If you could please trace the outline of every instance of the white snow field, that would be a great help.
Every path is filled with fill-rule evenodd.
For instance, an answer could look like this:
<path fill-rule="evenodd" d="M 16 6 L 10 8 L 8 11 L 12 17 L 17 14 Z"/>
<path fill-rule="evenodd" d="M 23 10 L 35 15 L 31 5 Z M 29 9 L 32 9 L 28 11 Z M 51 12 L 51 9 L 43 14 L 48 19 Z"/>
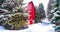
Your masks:
<path fill-rule="evenodd" d="M 55 32 L 53 26 L 53 24 L 49 24 L 41 23 L 37 23 L 35 24 L 29 25 L 29 28 L 21 30 L 5 30 L 3 26 L 2 28 L 0 25 L 0 32 Z"/>

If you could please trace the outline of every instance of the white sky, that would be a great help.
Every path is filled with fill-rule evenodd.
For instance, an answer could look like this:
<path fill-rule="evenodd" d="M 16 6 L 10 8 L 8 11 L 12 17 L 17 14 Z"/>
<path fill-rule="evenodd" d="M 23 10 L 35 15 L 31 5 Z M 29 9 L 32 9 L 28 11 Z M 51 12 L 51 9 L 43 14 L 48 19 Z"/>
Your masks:
<path fill-rule="evenodd" d="M 37 6 L 42 2 L 44 6 L 44 9 L 47 10 L 47 5 L 49 1 L 50 0 L 24 0 L 24 3 L 30 3 L 28 2 L 33 1 L 35 7 L 36 6 Z"/>

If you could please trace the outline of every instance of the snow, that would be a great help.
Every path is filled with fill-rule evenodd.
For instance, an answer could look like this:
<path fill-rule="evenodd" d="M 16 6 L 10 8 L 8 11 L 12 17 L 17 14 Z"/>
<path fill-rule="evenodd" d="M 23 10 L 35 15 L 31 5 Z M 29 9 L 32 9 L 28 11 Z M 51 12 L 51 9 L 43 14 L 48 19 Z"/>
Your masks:
<path fill-rule="evenodd" d="M 52 22 L 47 19 L 49 18 L 45 18 L 45 19 L 40 20 L 45 23 L 50 23 Z"/>
<path fill-rule="evenodd" d="M 30 29 L 34 32 L 54 32 L 54 27 L 53 29 L 52 24 L 46 25 L 42 23 L 37 23 L 39 24 L 35 24 L 31 25 Z"/>
<path fill-rule="evenodd" d="M 0 26 L 0 30 L 5 30 L 3 26 Z"/>
<path fill-rule="evenodd" d="M 1 25 L 0 28 L 0 32 L 55 32 L 52 24 L 47 24 L 41 23 L 37 23 L 35 24 L 29 25 L 28 24 L 29 28 L 21 30 L 5 30 Z"/>

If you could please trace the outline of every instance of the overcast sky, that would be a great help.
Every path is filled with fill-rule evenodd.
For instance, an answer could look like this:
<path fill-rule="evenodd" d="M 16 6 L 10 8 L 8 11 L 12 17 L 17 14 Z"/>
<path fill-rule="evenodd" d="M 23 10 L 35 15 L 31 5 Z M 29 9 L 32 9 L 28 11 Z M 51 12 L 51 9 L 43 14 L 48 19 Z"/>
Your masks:
<path fill-rule="evenodd" d="M 28 2 L 33 1 L 34 5 L 37 6 L 42 2 L 44 6 L 44 9 L 47 10 L 47 5 L 49 1 L 50 0 L 24 0 L 24 3 L 30 3 Z"/>

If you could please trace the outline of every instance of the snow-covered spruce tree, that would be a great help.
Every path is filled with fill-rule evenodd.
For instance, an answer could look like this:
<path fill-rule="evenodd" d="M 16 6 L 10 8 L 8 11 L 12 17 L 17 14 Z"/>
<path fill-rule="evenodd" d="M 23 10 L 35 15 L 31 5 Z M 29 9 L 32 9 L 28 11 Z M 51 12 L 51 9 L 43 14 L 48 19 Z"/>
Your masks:
<path fill-rule="evenodd" d="M 45 18 L 46 17 L 45 14 L 44 5 L 41 3 L 40 2 L 38 9 L 38 10 L 40 14 L 39 18 L 40 20 Z"/>
<path fill-rule="evenodd" d="M 19 12 L 23 12 L 20 10 L 24 10 L 22 9 L 23 7 L 22 8 L 23 5 L 23 0 L 5 0 L 1 5 L 1 10 L 5 11 L 7 13 Z"/>
<path fill-rule="evenodd" d="M 28 16 L 23 13 L 19 13 L 21 14 L 16 14 L 11 17 L 8 18 L 8 20 L 3 20 L 7 22 L 3 23 L 3 25 L 6 29 L 11 30 L 16 30 L 25 28 L 29 27 L 26 25 L 27 21 L 26 21 L 28 17 L 26 17 Z M 25 26 L 26 26 L 27 27 L 25 27 Z"/>
<path fill-rule="evenodd" d="M 47 14 L 48 20 L 52 20 L 50 19 L 53 17 L 53 13 L 52 15 L 51 11 L 53 7 L 52 4 L 53 4 L 55 0 L 49 0 L 47 8 Z"/>
<path fill-rule="evenodd" d="M 42 3 L 41 2 L 37 8 L 36 6 L 36 18 L 35 22 L 37 23 L 42 22 L 40 21 L 46 17 L 45 14 L 44 7 Z"/>
<path fill-rule="evenodd" d="M 52 19 L 52 23 L 55 24 L 55 30 L 56 32 L 60 32 L 60 0 L 56 0 L 53 6 L 54 6 L 52 11 L 51 11 L 54 15 Z"/>
<path fill-rule="evenodd" d="M 5 29 L 10 30 L 16 30 L 20 29 L 27 28 L 27 24 L 26 26 L 27 21 L 26 21 L 28 17 L 27 13 L 24 12 L 23 1 L 24 0 L 4 0 L 6 1 L 2 3 L 1 6 L 1 11 L 2 11 L 6 12 L 0 15 L 0 25 L 5 27 Z M 1 17 L 1 15 L 2 15 L 2 16 Z"/>
<path fill-rule="evenodd" d="M 40 12 L 37 7 L 38 6 L 35 6 L 36 12 L 36 14 L 35 23 L 39 23 L 40 21 L 39 16 L 40 18 Z"/>

